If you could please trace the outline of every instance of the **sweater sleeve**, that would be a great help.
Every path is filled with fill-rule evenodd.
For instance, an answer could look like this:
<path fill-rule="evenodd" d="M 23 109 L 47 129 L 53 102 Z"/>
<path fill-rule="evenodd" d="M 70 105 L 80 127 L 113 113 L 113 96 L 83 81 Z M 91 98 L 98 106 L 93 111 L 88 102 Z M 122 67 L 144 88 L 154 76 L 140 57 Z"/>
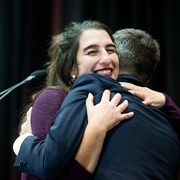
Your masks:
<path fill-rule="evenodd" d="M 171 121 L 169 121 L 172 126 L 176 132 L 180 140 L 180 131 L 179 133 L 180 125 L 180 109 L 170 97 L 166 94 L 164 94 L 166 99 L 165 105 L 160 109 L 167 115 L 170 120 Z"/>
<path fill-rule="evenodd" d="M 170 97 L 166 94 L 164 94 L 165 96 L 166 101 L 165 104 L 161 109 L 170 119 L 173 118 L 171 119 L 176 119 L 180 121 L 180 109 Z"/>
<path fill-rule="evenodd" d="M 54 117 L 61 105 L 65 97 L 65 92 L 59 89 L 55 88 L 47 88 L 41 92 L 36 99 L 33 105 L 31 116 L 31 122 L 32 130 L 32 134 L 39 137 L 43 139 L 45 139 L 47 133 L 48 133 L 53 121 Z"/>

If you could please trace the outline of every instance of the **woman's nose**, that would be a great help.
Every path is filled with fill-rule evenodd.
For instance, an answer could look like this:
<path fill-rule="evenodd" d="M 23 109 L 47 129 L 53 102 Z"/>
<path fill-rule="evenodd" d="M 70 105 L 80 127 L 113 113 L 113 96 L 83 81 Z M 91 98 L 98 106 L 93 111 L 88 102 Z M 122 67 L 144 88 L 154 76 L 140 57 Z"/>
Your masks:
<path fill-rule="evenodd" d="M 103 52 L 101 55 L 100 59 L 100 63 L 109 64 L 111 61 L 109 54 L 107 52 Z"/>

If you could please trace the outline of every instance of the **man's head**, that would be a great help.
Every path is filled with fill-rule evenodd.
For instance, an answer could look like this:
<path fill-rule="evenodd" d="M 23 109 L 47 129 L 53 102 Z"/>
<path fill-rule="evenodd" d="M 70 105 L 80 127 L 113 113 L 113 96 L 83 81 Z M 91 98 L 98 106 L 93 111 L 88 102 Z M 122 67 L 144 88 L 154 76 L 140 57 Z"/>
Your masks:
<path fill-rule="evenodd" d="M 127 29 L 117 30 L 113 35 L 115 40 L 117 51 L 120 61 L 120 74 L 131 74 L 137 77 L 144 85 L 147 84 L 147 83 L 158 64 L 160 60 L 160 48 L 158 42 L 150 35 L 144 31 L 137 29 L 129 28 Z"/>

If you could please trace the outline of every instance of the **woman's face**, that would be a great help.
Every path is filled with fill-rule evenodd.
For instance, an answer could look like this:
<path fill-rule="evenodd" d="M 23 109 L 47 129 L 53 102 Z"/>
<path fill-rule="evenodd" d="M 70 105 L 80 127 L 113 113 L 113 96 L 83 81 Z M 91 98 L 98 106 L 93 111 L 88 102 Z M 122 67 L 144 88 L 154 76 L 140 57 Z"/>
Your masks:
<path fill-rule="evenodd" d="M 95 74 L 100 74 L 106 76 L 113 77 L 111 78 L 117 79 L 119 72 L 119 60 L 117 55 L 115 46 L 107 32 L 103 30 L 99 30 L 91 29 L 90 30 L 86 30 L 81 36 L 79 42 L 79 48 L 77 54 L 78 74 L 76 74 L 76 76 L 80 76 L 80 75 L 88 73 Z"/>

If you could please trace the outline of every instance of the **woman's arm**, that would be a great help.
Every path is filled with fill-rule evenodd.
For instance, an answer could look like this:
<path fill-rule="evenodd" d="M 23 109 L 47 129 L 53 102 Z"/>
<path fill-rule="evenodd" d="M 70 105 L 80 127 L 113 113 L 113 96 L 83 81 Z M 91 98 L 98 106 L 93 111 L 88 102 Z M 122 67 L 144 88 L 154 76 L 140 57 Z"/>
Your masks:
<path fill-rule="evenodd" d="M 161 109 L 162 111 L 166 113 L 167 111 L 168 113 L 168 117 L 172 119 L 178 119 L 180 122 L 180 109 L 170 97 L 166 94 L 164 94 L 165 98 L 165 104 Z"/>
<path fill-rule="evenodd" d="M 163 93 L 152 90 L 146 87 L 143 87 L 139 86 L 129 83 L 124 82 L 120 82 L 121 86 L 125 87 L 126 89 L 134 95 L 140 98 L 145 105 L 149 105 L 155 107 L 160 108 L 164 106 L 166 101 L 165 97 Z"/>
<path fill-rule="evenodd" d="M 180 119 L 180 109 L 171 98 L 167 95 L 163 93 L 156 91 L 149 89 L 151 88 L 137 86 L 130 83 L 121 82 L 120 84 L 124 87 L 130 92 L 134 95 L 140 98 L 145 105 L 149 105 L 161 109 L 159 108 L 163 108 L 161 110 L 168 115 L 169 118 L 178 119 Z"/>
<path fill-rule="evenodd" d="M 45 89 L 38 95 L 38 96 L 33 104 L 33 106 L 31 116 L 31 120 L 32 134 L 41 138 L 41 139 L 45 139 L 46 136 L 50 129 L 50 128 L 52 125 L 53 120 L 58 110 L 60 109 L 61 105 L 65 98 L 66 94 L 64 91 L 58 88 L 53 87 L 49 87 Z"/>
<path fill-rule="evenodd" d="M 66 95 L 64 91 L 60 89 L 54 88 L 46 88 L 38 95 L 33 103 L 33 107 L 30 107 L 26 115 L 26 121 L 21 125 L 20 134 L 21 135 L 25 133 L 30 133 L 43 139 L 45 139 L 46 135 L 48 132 L 51 126 L 55 115 L 60 108 L 63 101 Z"/>
<path fill-rule="evenodd" d="M 170 97 L 164 93 L 163 93 L 149 89 L 151 88 L 137 86 L 130 83 L 126 83 L 122 82 L 120 84 L 128 90 L 134 95 L 140 98 L 145 105 L 149 105 L 155 107 L 159 109 L 163 112 L 168 116 L 169 122 L 172 126 L 176 132 L 180 140 L 180 130 L 179 132 L 180 126 L 180 109 Z"/>

